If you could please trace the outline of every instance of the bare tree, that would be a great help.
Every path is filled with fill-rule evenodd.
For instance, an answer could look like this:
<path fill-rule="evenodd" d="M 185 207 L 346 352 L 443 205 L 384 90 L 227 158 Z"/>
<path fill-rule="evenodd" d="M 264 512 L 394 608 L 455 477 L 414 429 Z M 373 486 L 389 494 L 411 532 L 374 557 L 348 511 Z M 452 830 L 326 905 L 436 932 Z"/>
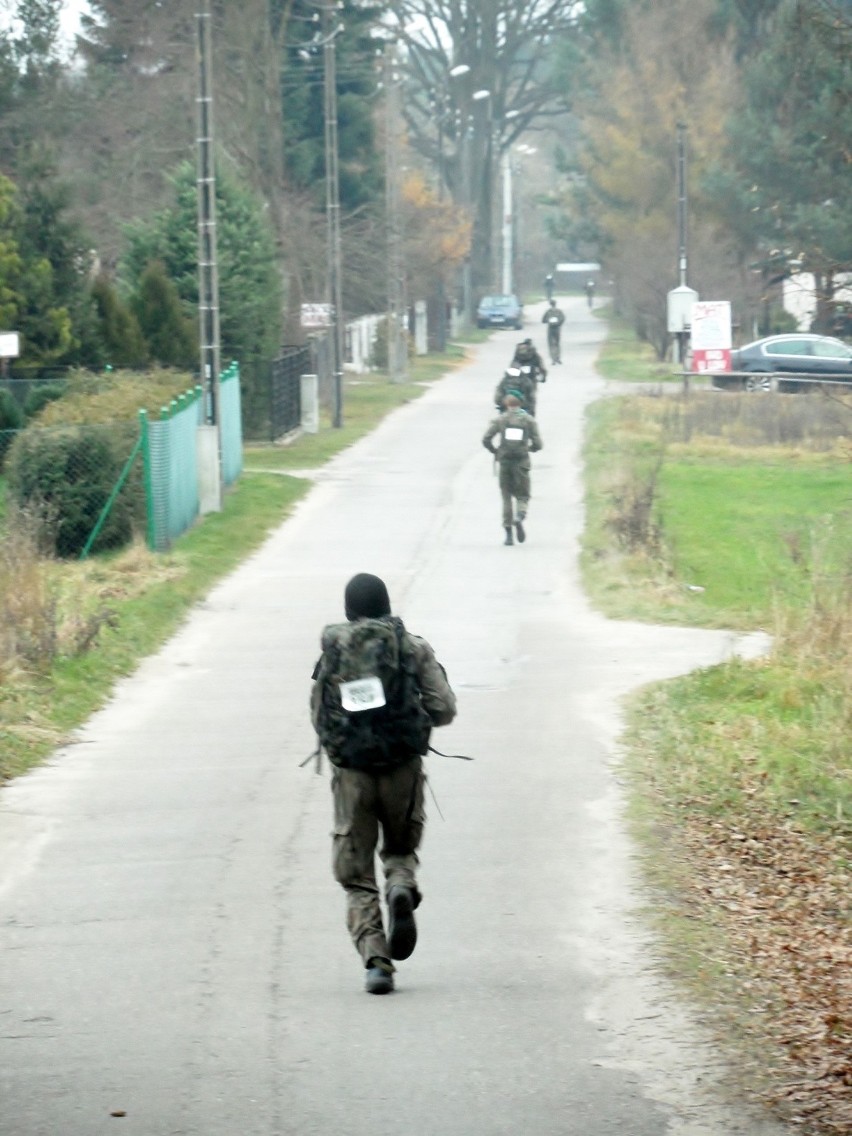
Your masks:
<path fill-rule="evenodd" d="M 473 222 L 472 283 L 477 290 L 494 284 L 492 238 L 496 174 L 501 154 L 525 132 L 568 110 L 564 95 L 566 85 L 555 63 L 557 54 L 576 31 L 581 4 L 574 0 L 397 0 L 390 5 L 396 19 L 398 40 L 405 46 L 409 79 L 405 111 L 412 146 L 434 164 L 456 202 L 468 208 Z"/>

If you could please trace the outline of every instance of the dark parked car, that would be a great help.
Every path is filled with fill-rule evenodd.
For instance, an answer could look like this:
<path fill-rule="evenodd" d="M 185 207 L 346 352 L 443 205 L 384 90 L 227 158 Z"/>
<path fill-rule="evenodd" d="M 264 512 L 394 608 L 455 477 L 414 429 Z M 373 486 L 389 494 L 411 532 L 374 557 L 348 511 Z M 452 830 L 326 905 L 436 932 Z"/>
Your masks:
<path fill-rule="evenodd" d="M 477 311 L 477 324 L 478 328 L 499 327 L 510 327 L 520 330 L 523 325 L 523 308 L 516 295 L 490 295 L 485 297 L 480 301 Z"/>
<path fill-rule="evenodd" d="M 737 380 L 725 375 L 714 375 L 714 386 L 744 388 L 750 390 L 771 389 L 770 374 L 792 373 L 819 378 L 836 377 L 838 382 L 852 381 L 852 348 L 836 338 L 806 333 L 789 333 L 762 338 L 732 352 L 731 372 L 749 372 L 745 379 Z M 789 390 L 808 387 L 806 383 L 798 384 L 785 380 L 780 383 L 780 389 Z"/>

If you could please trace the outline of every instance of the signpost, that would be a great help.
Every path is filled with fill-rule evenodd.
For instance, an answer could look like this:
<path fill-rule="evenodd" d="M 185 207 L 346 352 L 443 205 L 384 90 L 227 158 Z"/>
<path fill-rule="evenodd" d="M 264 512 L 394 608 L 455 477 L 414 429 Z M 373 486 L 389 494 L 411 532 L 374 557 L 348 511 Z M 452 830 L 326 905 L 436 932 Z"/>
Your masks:
<path fill-rule="evenodd" d="M 308 330 L 317 330 L 331 328 L 333 320 L 333 306 L 329 303 L 302 303 L 300 313 L 300 320 L 302 328 Z"/>
<path fill-rule="evenodd" d="M 20 354 L 20 341 L 18 332 L 10 331 L 0 331 L 0 372 L 4 376 L 8 374 L 8 360 L 11 358 L 17 358 Z"/>
<path fill-rule="evenodd" d="M 692 370 L 697 373 L 729 371 L 731 367 L 732 334 L 731 325 L 731 305 L 729 301 L 703 301 L 692 304 L 691 325 Z"/>

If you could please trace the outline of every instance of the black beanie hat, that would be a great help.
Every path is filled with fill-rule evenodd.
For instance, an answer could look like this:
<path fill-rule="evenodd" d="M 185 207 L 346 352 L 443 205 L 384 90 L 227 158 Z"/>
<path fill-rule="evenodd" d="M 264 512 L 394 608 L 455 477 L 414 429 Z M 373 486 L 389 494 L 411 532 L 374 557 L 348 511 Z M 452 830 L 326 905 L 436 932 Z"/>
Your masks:
<path fill-rule="evenodd" d="M 366 573 L 358 573 L 347 583 L 345 591 L 345 612 L 347 619 L 351 621 L 361 618 L 375 618 L 391 614 L 390 600 L 386 586 L 379 577 Z"/>

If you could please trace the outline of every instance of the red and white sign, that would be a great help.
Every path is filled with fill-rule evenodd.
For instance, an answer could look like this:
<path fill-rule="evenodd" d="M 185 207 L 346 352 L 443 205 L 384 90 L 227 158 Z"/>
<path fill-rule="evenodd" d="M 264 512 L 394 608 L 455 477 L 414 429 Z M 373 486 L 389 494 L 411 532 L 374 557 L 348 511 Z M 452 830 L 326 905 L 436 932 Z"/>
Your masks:
<path fill-rule="evenodd" d="M 691 326 L 692 370 L 696 372 L 730 371 L 731 363 L 732 333 L 731 328 L 731 306 L 729 301 L 700 301 L 692 305 Z"/>

